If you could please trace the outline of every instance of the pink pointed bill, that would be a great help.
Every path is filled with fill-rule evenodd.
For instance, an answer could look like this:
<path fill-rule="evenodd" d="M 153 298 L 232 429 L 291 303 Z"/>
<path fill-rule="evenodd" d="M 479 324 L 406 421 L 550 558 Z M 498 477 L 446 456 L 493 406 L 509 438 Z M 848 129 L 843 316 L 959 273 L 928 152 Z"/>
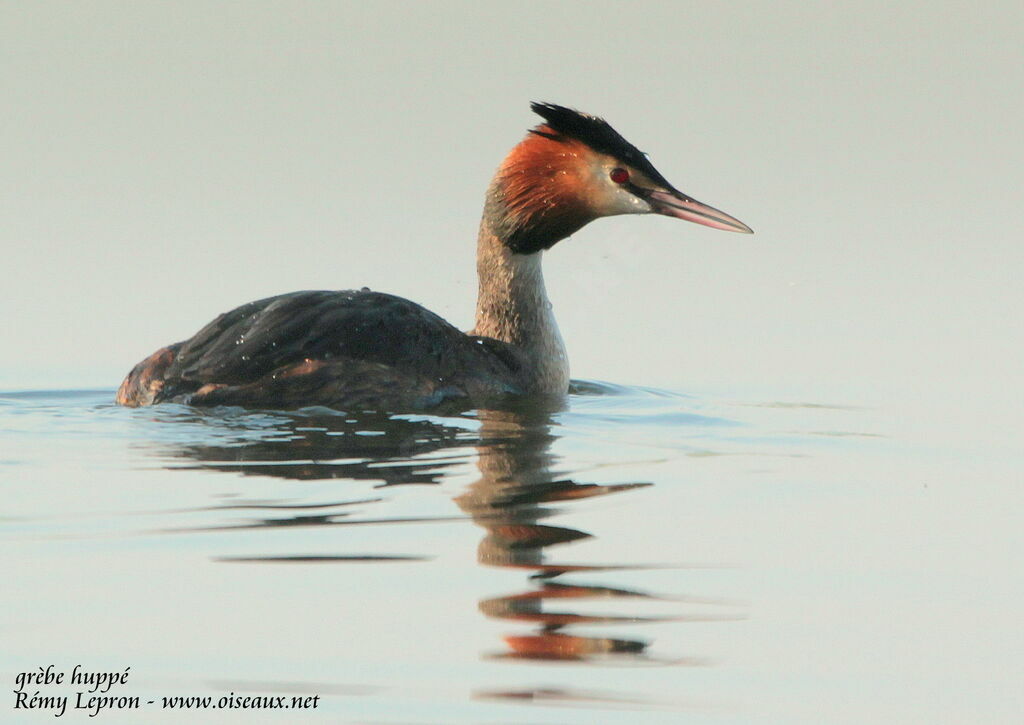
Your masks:
<path fill-rule="evenodd" d="M 665 215 L 723 230 L 744 233 L 753 233 L 752 229 L 737 219 L 721 211 L 674 191 L 651 190 L 646 193 L 645 197 L 654 212 Z"/>

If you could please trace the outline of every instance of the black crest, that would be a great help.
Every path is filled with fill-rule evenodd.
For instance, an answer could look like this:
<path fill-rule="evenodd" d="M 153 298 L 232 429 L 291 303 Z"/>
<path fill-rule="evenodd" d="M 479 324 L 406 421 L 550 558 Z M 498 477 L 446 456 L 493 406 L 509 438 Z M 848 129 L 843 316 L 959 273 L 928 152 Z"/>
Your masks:
<path fill-rule="evenodd" d="M 654 168 L 645 155 L 610 126 L 604 119 L 554 104 L 534 102 L 530 106 L 534 112 L 543 117 L 549 127 L 558 134 L 570 137 L 582 142 L 598 152 L 612 156 L 637 169 L 659 184 L 672 188 L 668 181 Z M 541 135 L 550 135 L 540 131 L 535 132 Z"/>

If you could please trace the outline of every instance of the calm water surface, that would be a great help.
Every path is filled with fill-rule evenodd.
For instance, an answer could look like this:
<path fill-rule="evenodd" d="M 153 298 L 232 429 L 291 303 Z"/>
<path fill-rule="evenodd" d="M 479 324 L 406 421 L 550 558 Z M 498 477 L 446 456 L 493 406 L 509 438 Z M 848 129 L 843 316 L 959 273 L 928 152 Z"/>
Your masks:
<path fill-rule="evenodd" d="M 576 723 L 918 722 L 1003 722 L 1019 703 L 1019 525 L 1020 506 L 1007 505 L 1010 479 L 981 475 L 976 458 L 945 455 L 902 437 L 895 412 L 817 401 L 723 398 L 578 382 L 566 405 L 438 416 L 348 415 L 318 408 L 289 413 L 173 406 L 128 411 L 111 405 L 112 391 L 19 392 L 0 395 L 2 450 L 3 678 L 43 666 L 131 672 L 122 693 L 157 702 L 138 712 L 101 712 L 99 718 L 121 722 Z M 317 709 L 301 713 L 160 709 L 162 697 L 229 695 L 320 695 Z M 11 722 L 52 722 L 52 712 L 14 711 L 4 705 Z"/>

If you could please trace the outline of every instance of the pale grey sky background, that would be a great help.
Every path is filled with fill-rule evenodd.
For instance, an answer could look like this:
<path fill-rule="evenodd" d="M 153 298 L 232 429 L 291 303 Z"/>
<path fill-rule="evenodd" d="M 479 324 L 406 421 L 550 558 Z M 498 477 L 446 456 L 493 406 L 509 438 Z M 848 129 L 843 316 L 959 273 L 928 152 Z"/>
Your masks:
<path fill-rule="evenodd" d="M 399 3 L 377 2 L 7 2 L 0 5 L 0 113 L 4 332 L 0 346 L 0 388 L 116 386 L 129 367 L 159 346 L 189 336 L 219 312 L 259 297 L 300 289 L 369 286 L 415 299 L 466 329 L 471 323 L 475 297 L 474 244 L 484 188 L 503 154 L 535 123 L 528 101 L 545 99 L 604 116 L 680 188 L 752 225 L 755 236 L 728 234 L 665 218 L 619 218 L 597 222 L 546 254 L 546 275 L 576 377 L 697 390 L 775 389 L 781 395 L 835 391 L 849 402 L 894 394 L 1004 401 L 1021 387 L 1022 161 L 1024 157 L 1024 6 L 1019 2 L 772 2 Z"/>

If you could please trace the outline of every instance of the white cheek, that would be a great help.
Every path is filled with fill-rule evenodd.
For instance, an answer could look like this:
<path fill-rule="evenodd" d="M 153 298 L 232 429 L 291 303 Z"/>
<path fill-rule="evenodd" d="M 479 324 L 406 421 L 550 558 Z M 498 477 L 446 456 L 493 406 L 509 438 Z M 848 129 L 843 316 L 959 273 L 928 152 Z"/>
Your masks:
<path fill-rule="evenodd" d="M 590 204 L 595 213 L 599 216 L 608 216 L 628 214 L 645 214 L 653 211 L 650 205 L 642 199 L 629 192 L 622 186 L 611 180 L 610 175 L 611 171 L 619 166 L 618 162 L 608 157 L 598 156 L 588 169 L 589 179 L 586 185 L 590 190 Z"/>
<path fill-rule="evenodd" d="M 609 189 L 603 200 L 601 212 L 606 216 L 626 214 L 638 214 L 651 213 L 652 209 L 648 203 L 618 186 Z"/>

